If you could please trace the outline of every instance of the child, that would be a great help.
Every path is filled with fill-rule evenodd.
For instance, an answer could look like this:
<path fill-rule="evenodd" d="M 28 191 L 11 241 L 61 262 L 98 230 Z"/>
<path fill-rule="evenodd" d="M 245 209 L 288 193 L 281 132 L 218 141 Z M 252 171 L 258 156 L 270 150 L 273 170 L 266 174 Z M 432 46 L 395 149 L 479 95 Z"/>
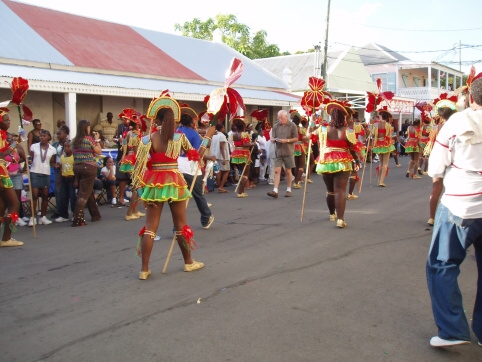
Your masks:
<path fill-rule="evenodd" d="M 64 144 L 63 154 L 61 155 L 58 166 L 61 167 L 60 198 L 59 217 L 54 221 L 59 222 L 63 222 L 68 221 L 68 210 L 69 202 L 70 200 L 71 210 L 73 213 L 76 201 L 76 196 L 74 188 L 74 180 L 75 180 L 73 168 L 74 159 L 72 154 L 71 145 L 68 139 Z"/>

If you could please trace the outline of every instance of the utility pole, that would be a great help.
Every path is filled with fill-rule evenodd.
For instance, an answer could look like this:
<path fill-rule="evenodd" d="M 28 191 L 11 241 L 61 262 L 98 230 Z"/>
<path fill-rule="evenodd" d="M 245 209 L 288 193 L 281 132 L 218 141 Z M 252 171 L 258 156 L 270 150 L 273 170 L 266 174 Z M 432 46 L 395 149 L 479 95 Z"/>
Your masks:
<path fill-rule="evenodd" d="M 330 10 L 330 6 L 331 0 L 328 0 L 327 14 L 326 21 L 325 43 L 324 48 L 324 56 L 322 72 L 322 77 L 326 82 L 327 70 L 327 57 L 328 41 L 329 21 Z"/>

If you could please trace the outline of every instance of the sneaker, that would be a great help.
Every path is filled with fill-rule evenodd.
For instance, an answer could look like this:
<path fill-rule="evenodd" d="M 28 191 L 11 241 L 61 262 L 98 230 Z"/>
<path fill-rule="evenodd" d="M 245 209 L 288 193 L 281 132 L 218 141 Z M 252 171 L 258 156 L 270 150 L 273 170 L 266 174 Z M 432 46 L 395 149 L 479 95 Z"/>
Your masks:
<path fill-rule="evenodd" d="M 409 178 L 410 177 L 410 173 L 408 170 L 406 173 L 406 177 Z"/>
<path fill-rule="evenodd" d="M 345 221 L 341 219 L 338 219 L 337 222 L 336 226 L 339 228 L 343 228 L 347 226 Z"/>
<path fill-rule="evenodd" d="M 424 175 L 428 175 L 428 172 L 424 171 L 423 174 Z"/>
<path fill-rule="evenodd" d="M 23 217 L 22 220 L 27 223 L 30 221 L 30 218 L 26 217 Z"/>
<path fill-rule="evenodd" d="M 471 343 L 470 341 L 462 340 L 446 340 L 441 338 L 437 336 L 433 336 L 430 341 L 430 345 L 433 347 L 447 347 L 459 345 L 469 344 Z"/>
<path fill-rule="evenodd" d="M 212 214 L 209 218 L 208 222 L 204 227 L 203 225 L 203 229 L 209 229 L 214 220 L 214 216 Z"/>
<path fill-rule="evenodd" d="M 418 174 L 421 175 L 423 174 L 421 169 L 419 167 L 418 169 Z"/>
<path fill-rule="evenodd" d="M 237 194 L 238 199 L 239 198 L 243 198 L 248 197 L 248 194 L 244 193 L 240 193 L 242 194 Z"/>
<path fill-rule="evenodd" d="M 139 216 L 138 216 L 134 214 L 130 215 L 126 215 L 125 217 L 125 220 L 129 221 L 132 220 L 139 219 Z"/>
<path fill-rule="evenodd" d="M 291 191 L 287 191 L 285 195 L 285 197 L 291 197 L 292 196 Z"/>
<path fill-rule="evenodd" d="M 193 259 L 193 263 L 191 264 L 185 264 L 184 266 L 184 270 L 185 272 L 189 272 L 194 271 L 200 269 L 204 267 L 204 265 L 202 262 L 198 262 Z"/>
<path fill-rule="evenodd" d="M 331 221 L 335 221 L 337 216 L 337 215 L 335 212 L 334 214 L 330 214 L 329 216 L 329 220 Z"/>
<path fill-rule="evenodd" d="M 308 184 L 309 183 L 313 183 L 314 182 L 310 179 L 307 179 Z"/>
<path fill-rule="evenodd" d="M 293 188 L 296 189 L 301 189 L 301 185 L 298 183 L 294 183 Z"/>
<path fill-rule="evenodd" d="M 19 218 L 16 223 L 16 226 L 26 226 L 27 224 L 28 223 L 23 220 L 24 219 Z"/>
<path fill-rule="evenodd" d="M 401 164 L 396 164 L 397 169 L 398 168 L 401 167 Z"/>
<path fill-rule="evenodd" d="M 433 226 L 434 224 L 434 219 L 433 218 L 429 218 L 427 222 L 428 225 Z"/>
<path fill-rule="evenodd" d="M 267 193 L 267 195 L 274 198 L 278 198 L 278 193 L 273 191 L 271 191 Z"/>
<path fill-rule="evenodd" d="M 347 199 L 349 200 L 353 200 L 358 198 L 358 196 L 353 194 L 348 194 Z"/>
<path fill-rule="evenodd" d="M 61 217 L 56 218 L 54 221 L 58 223 L 65 222 L 65 221 L 69 221 L 69 219 L 68 218 L 64 218 L 60 216 Z"/>
<path fill-rule="evenodd" d="M 12 238 L 13 239 L 11 239 L 7 241 L 1 241 L 0 243 L 0 247 L 7 247 L 22 246 L 23 244 L 23 242 L 19 241 L 16 240 Z"/>
<path fill-rule="evenodd" d="M 36 218 L 30 218 L 29 223 L 28 221 L 28 226 L 31 227 L 35 224 L 36 225 L 37 223 Z"/>
<path fill-rule="evenodd" d="M 144 271 L 139 272 L 139 279 L 141 280 L 145 280 L 151 275 L 151 271 L 150 269 L 146 272 L 142 272 Z"/>
<path fill-rule="evenodd" d="M 155 238 L 154 236 L 154 241 L 159 241 L 161 238 L 161 236 L 156 234 Z"/>
<path fill-rule="evenodd" d="M 145 216 L 145 213 L 143 213 L 139 211 L 138 211 L 134 214 L 139 217 Z"/>
<path fill-rule="evenodd" d="M 415 173 L 412 177 L 412 179 L 421 179 L 422 177 L 416 174 Z"/>
<path fill-rule="evenodd" d="M 39 225 L 48 225 L 52 223 L 52 221 L 46 218 L 48 217 L 44 216 L 40 218 L 38 222 Z"/>
<path fill-rule="evenodd" d="M 480 342 L 478 342 L 478 345 L 482 347 L 482 343 Z"/>

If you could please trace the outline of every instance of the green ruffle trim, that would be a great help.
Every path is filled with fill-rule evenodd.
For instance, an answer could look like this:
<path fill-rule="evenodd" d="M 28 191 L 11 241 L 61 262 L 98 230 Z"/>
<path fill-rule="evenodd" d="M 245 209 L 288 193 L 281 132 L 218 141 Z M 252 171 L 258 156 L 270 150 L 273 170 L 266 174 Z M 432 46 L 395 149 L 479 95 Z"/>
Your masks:
<path fill-rule="evenodd" d="M 1 177 L 1 181 L 2 183 L 4 188 L 12 188 L 13 186 L 13 184 L 9 176 L 3 176 Z"/>
<path fill-rule="evenodd" d="M 317 164 L 316 168 L 316 172 L 319 174 L 326 173 L 333 173 L 347 171 L 353 171 L 352 162 L 335 162 L 333 163 L 327 163 Z"/>
<path fill-rule="evenodd" d="M 374 147 L 373 149 L 373 153 L 381 154 L 388 153 L 395 151 L 395 149 L 394 145 L 391 145 L 387 147 Z"/>
<path fill-rule="evenodd" d="M 144 186 L 140 195 L 140 200 L 148 202 L 160 202 L 183 201 L 192 197 L 192 196 L 187 187 L 178 187 L 174 185 L 164 185 L 162 188 L 158 187 L 154 187 Z"/>
<path fill-rule="evenodd" d="M 405 149 L 405 153 L 416 153 L 420 152 L 420 149 L 417 147 L 406 147 Z"/>
<path fill-rule="evenodd" d="M 242 164 L 246 163 L 247 159 L 246 157 L 232 157 L 231 159 L 231 163 L 236 164 Z"/>
<path fill-rule="evenodd" d="M 134 165 L 128 164 L 123 164 L 119 166 L 119 171 L 126 173 L 132 173 L 134 169 Z"/>

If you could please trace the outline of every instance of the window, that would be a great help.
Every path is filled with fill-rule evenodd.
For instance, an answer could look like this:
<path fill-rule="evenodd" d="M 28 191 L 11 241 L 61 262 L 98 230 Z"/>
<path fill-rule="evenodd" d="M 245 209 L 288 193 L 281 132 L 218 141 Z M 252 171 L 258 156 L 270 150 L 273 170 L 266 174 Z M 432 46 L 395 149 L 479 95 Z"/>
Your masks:
<path fill-rule="evenodd" d="M 402 79 L 403 87 L 407 88 L 408 86 L 408 75 L 406 74 L 402 74 Z"/>
<path fill-rule="evenodd" d="M 414 86 L 416 87 L 420 87 L 420 78 L 416 76 L 413 77 Z"/>

